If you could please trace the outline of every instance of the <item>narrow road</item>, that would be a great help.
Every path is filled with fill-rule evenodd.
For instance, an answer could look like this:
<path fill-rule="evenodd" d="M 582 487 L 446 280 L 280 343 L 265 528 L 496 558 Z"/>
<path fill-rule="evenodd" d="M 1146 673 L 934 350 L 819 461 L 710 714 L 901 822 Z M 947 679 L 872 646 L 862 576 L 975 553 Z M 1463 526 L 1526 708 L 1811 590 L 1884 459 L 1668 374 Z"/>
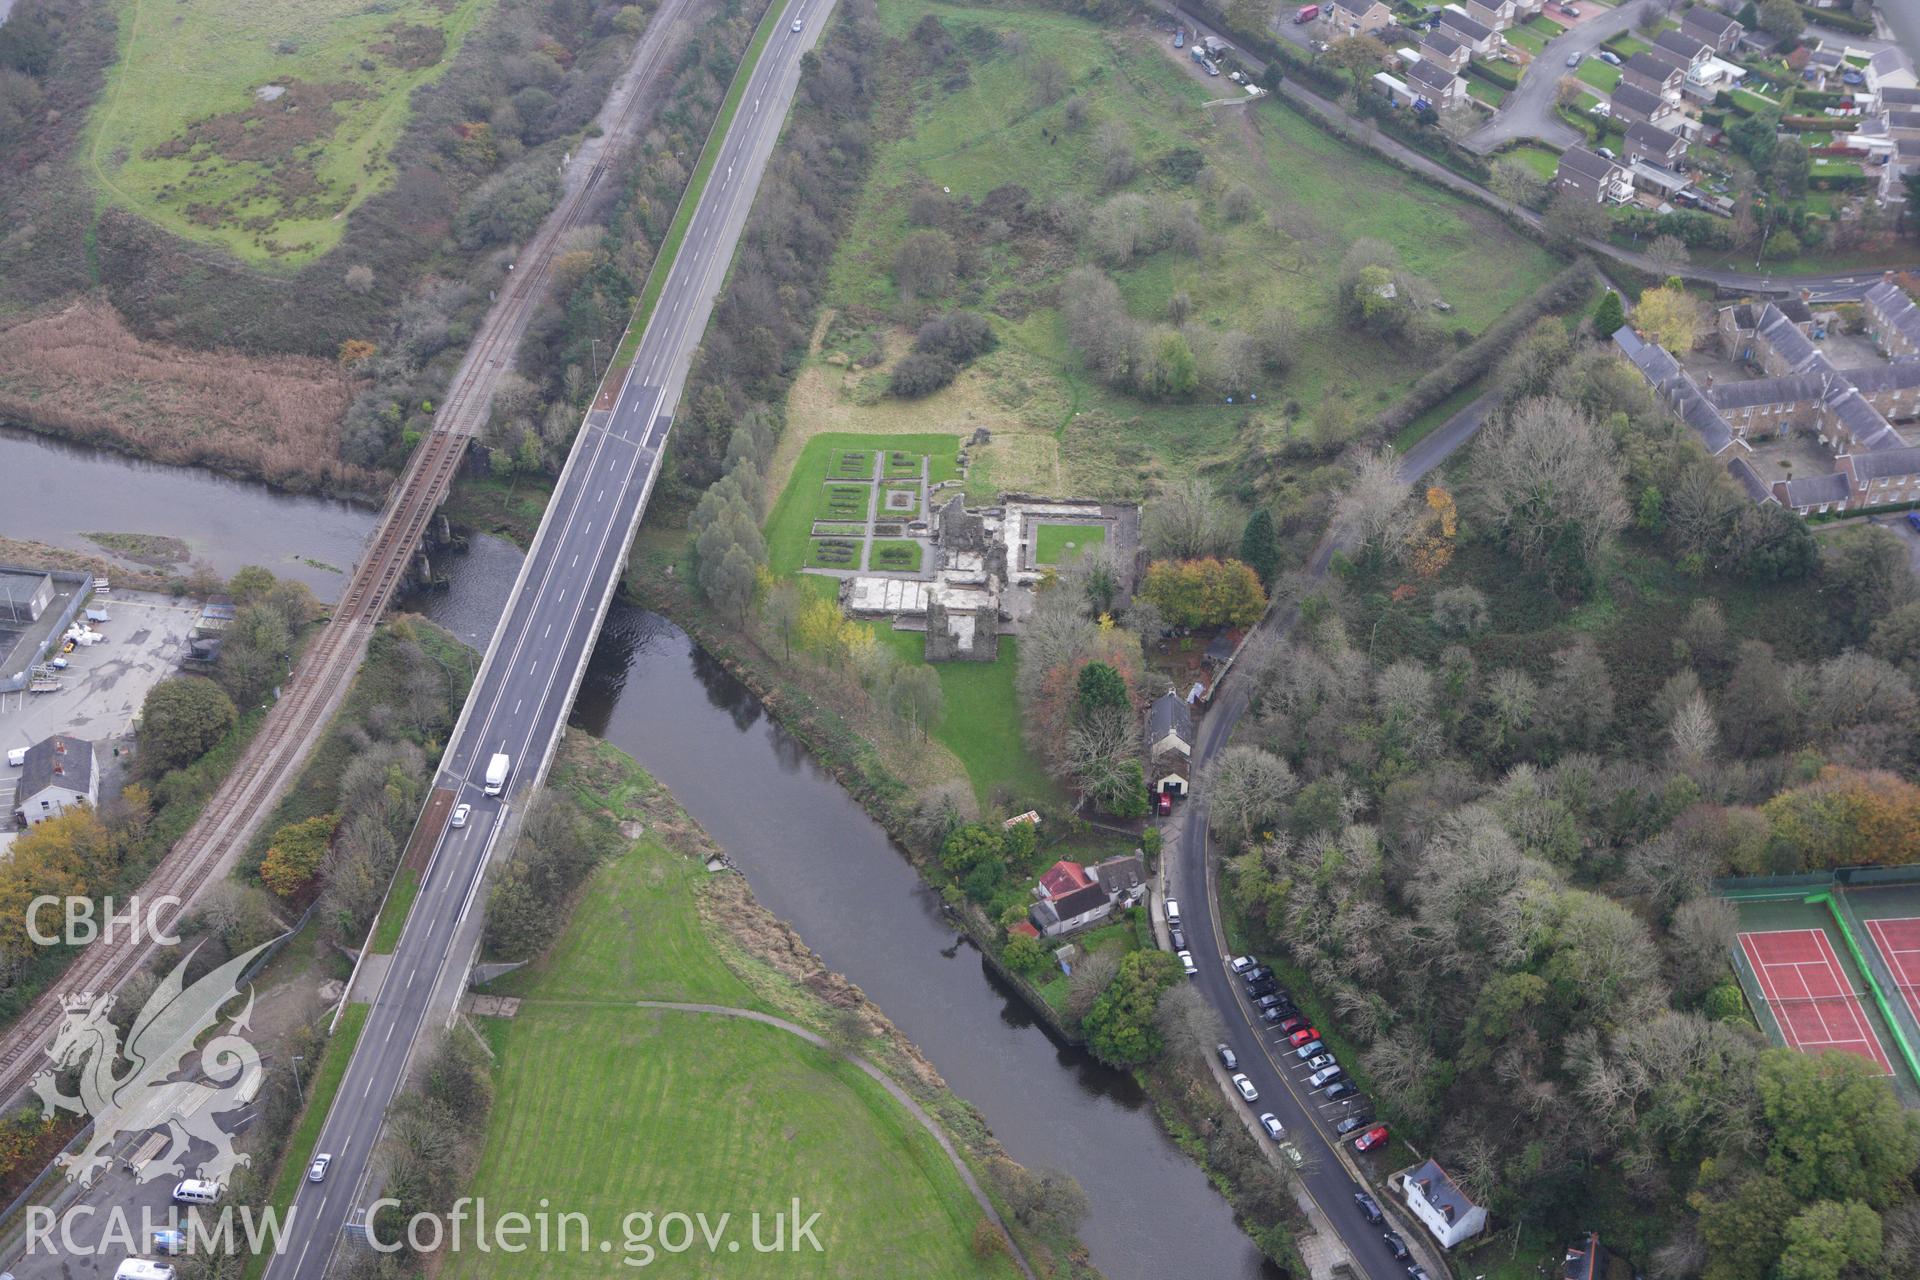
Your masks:
<path fill-rule="evenodd" d="M 1630 29 L 1641 8 L 1641 0 L 1628 0 L 1616 8 L 1594 14 L 1547 42 L 1542 53 L 1527 67 L 1518 88 L 1509 94 L 1489 122 L 1466 139 L 1466 146 L 1483 156 L 1509 140 L 1528 137 L 1538 138 L 1564 148 L 1584 140 L 1584 135 L 1560 119 L 1555 111 L 1556 94 L 1561 77 L 1574 71 L 1565 64 L 1571 55 L 1591 56 L 1604 41 Z"/>
<path fill-rule="evenodd" d="M 946 1155 L 987 1219 L 1000 1233 L 1014 1261 L 1028 1280 L 1038 1280 L 1036 1275 L 990 1199 L 939 1123 L 894 1079 L 864 1057 L 848 1054 L 847 1059 L 878 1084 L 927 1130 Z M 641 1000 L 633 1002 L 639 1007 L 737 1018 L 759 1022 L 792 1034 L 819 1048 L 831 1050 L 825 1039 L 809 1029 L 764 1012 L 719 1005 Z"/>
<path fill-rule="evenodd" d="M 1278 93 L 1312 116 L 1319 118 L 1350 142 L 1374 150 L 1421 177 L 1471 199 L 1537 231 L 1544 225 L 1540 214 L 1509 201 L 1401 143 L 1322 96 L 1288 78 L 1282 80 Z M 1645 255 L 1602 240 L 1586 240 L 1582 245 L 1593 254 L 1657 277 L 1674 274 L 1733 293 L 1786 296 L 1807 288 L 1818 301 L 1855 300 L 1881 278 L 1878 270 L 1829 273 L 1817 275 L 1759 274 L 1688 265 L 1677 269 L 1660 265 Z M 1171 0 L 1150 0 L 1154 6 L 1201 35 L 1224 36 Z M 1235 56 L 1257 76 L 1267 64 L 1248 52 L 1238 51 Z"/>
<path fill-rule="evenodd" d="M 1216 876 L 1210 852 L 1207 796 L 1198 788 L 1169 832 L 1169 893 L 1181 902 L 1191 954 L 1199 971 L 1194 982 L 1225 1021 L 1242 1069 L 1261 1095 L 1256 1109 L 1272 1109 L 1308 1160 L 1299 1178 L 1370 1280 L 1404 1280 L 1406 1269 L 1386 1248 L 1379 1228 L 1368 1223 L 1352 1197 L 1362 1190 L 1348 1139 L 1335 1137 L 1331 1125 L 1354 1111 L 1352 1103 L 1325 1103 L 1303 1084 L 1303 1071 L 1284 1039 L 1259 1020 L 1227 966 L 1228 948 L 1217 908 Z M 1410 482 L 1439 466 L 1476 433 L 1499 398 L 1492 391 L 1472 402 L 1409 450 L 1402 460 L 1403 472 Z M 1229 676 L 1204 717 L 1191 756 L 1193 778 L 1225 747 L 1248 704 L 1244 688 Z M 1342 538 L 1331 528 L 1310 554 L 1306 568 L 1314 577 L 1323 576 Z M 1299 615 L 1292 607 L 1272 609 L 1255 630 L 1277 639 L 1289 633 Z M 1431 1242 L 1418 1227 L 1402 1222 L 1397 1228 L 1412 1247 L 1429 1251 Z M 1390 1197 L 1376 1197 L 1391 1212 Z"/>

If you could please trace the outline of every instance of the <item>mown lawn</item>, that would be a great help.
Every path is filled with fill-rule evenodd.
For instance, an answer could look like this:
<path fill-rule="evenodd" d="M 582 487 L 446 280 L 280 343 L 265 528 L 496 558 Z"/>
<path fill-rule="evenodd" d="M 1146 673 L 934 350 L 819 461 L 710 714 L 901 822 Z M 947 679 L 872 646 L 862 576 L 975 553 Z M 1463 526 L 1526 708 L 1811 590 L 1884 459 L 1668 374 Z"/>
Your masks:
<path fill-rule="evenodd" d="M 1043 523 L 1036 529 L 1035 546 L 1035 560 L 1040 565 L 1059 565 L 1078 556 L 1092 546 L 1104 543 L 1106 536 L 1106 526 Z"/>
<path fill-rule="evenodd" d="M 516 1018 L 483 1024 L 499 1059 L 491 1121 L 471 1195 L 484 1198 L 491 1212 L 584 1213 L 592 1233 L 590 1249 L 505 1256 L 468 1250 L 446 1256 L 442 1274 L 451 1278 L 605 1276 L 649 1261 L 648 1274 L 761 1277 L 998 1277 L 1016 1274 L 1004 1257 L 981 1264 L 969 1248 L 979 1210 L 945 1156 L 917 1122 L 855 1067 L 776 1028 L 721 1016 L 640 1009 L 625 1002 L 647 999 L 753 1007 L 759 1004 L 721 958 L 699 919 L 694 887 L 706 871 L 680 854 L 645 838 L 597 873 L 549 958 L 505 985 L 524 1000 Z M 651 1211 L 655 1223 L 671 1212 L 733 1215 L 722 1244 L 675 1255 L 659 1250 L 660 1237 L 639 1241 L 634 1211 Z M 761 1240 L 772 1240 L 772 1217 L 797 1199 L 823 1249 L 773 1254 L 753 1250 L 750 1214 L 762 1213 Z"/>
<path fill-rule="evenodd" d="M 1543 181 L 1551 181 L 1556 174 L 1559 162 L 1559 154 L 1544 146 L 1526 145 L 1501 154 L 1498 158 L 1511 160 L 1523 166 Z"/>
<path fill-rule="evenodd" d="M 765 528 L 771 572 L 785 576 L 812 562 L 810 530 L 815 519 L 847 518 L 835 513 L 848 509 L 845 503 L 833 508 L 829 478 L 852 475 L 871 475 L 872 450 L 882 448 L 916 458 L 927 456 L 931 483 L 957 478 L 959 437 L 952 435 L 899 436 L 859 436 L 827 432 L 808 441 L 769 516 Z M 851 517 L 863 521 L 867 514 L 864 506 Z"/>
<path fill-rule="evenodd" d="M 1623 69 L 1596 58 L 1585 58 L 1575 73 L 1579 80 L 1598 89 L 1604 94 L 1610 95 L 1622 77 Z"/>
<path fill-rule="evenodd" d="M 1119 128 L 1139 162 L 1137 175 L 1117 190 L 1196 201 L 1211 247 L 1203 259 L 1166 249 L 1109 269 L 1134 317 L 1158 322 L 1178 293 L 1192 301 L 1192 324 L 1224 332 L 1271 307 L 1290 314 L 1298 326 L 1292 367 L 1257 387 L 1254 409 L 1291 422 L 1325 397 L 1343 397 L 1362 420 L 1398 398 L 1419 374 L 1398 348 L 1342 326 L 1333 303 L 1340 258 L 1357 238 L 1381 239 L 1455 307 L 1442 325 L 1476 332 L 1550 279 L 1555 260 L 1483 210 L 1418 182 L 1328 135 L 1273 98 L 1248 109 L 1209 113 L 1200 106 L 1213 94 L 1152 41 L 1108 24 L 1038 8 L 880 0 L 879 13 L 891 32 L 904 34 L 929 13 L 939 18 L 967 59 L 965 86 L 950 92 L 934 78 L 913 83 L 903 126 L 881 148 L 832 268 L 827 304 L 840 313 L 887 313 L 898 301 L 891 274 L 913 191 L 928 188 L 977 201 L 1005 185 L 1024 189 L 1033 208 L 1060 197 L 1098 203 L 1109 196 L 1096 136 Z M 991 316 L 1001 345 L 951 388 L 912 403 L 914 421 L 967 434 L 976 423 L 992 427 L 993 442 L 977 450 L 968 489 L 977 498 L 996 485 L 1114 498 L 1140 497 L 1159 479 L 1227 462 L 1241 446 L 1249 405 L 1207 395 L 1153 404 L 1108 388 L 1079 365 L 1053 304 L 1054 288 L 1086 250 L 1031 256 L 1017 238 L 982 253 L 986 271 L 966 285 L 966 305 Z M 861 399 L 854 374 L 816 364 L 789 403 L 790 430 L 859 430 L 863 421 L 898 421 L 898 401 Z M 1254 192 L 1257 215 L 1230 220 L 1205 185 L 1183 176 L 1201 164 Z M 1034 100 L 1031 66 L 1045 58 L 1059 62 L 1071 83 L 1068 96 L 1044 107 Z M 1085 109 L 1086 123 L 1076 129 L 1066 121 L 1069 97 Z M 1005 38 L 1024 39 L 1024 55 L 1007 51 Z M 869 339 L 849 333 L 845 349 Z"/>
<path fill-rule="evenodd" d="M 998 659 L 994 663 L 952 662 L 933 664 L 942 684 L 944 718 L 932 737 L 959 758 L 979 800 L 985 805 L 999 787 L 1017 799 L 1057 798 L 1054 788 L 1022 736 L 1022 721 L 1014 691 L 1018 646 L 1016 638 L 1001 636 Z M 894 631 L 887 623 L 872 624 L 875 635 L 904 662 L 922 663 L 925 639 L 921 633 Z"/>
<path fill-rule="evenodd" d="M 295 267 L 339 243 L 348 213 L 392 178 L 387 156 L 407 117 L 409 95 L 449 66 L 461 40 L 493 0 L 203 0 L 119 0 L 119 55 L 94 110 L 82 157 L 102 195 L 188 240 L 217 245 L 246 262 Z"/>

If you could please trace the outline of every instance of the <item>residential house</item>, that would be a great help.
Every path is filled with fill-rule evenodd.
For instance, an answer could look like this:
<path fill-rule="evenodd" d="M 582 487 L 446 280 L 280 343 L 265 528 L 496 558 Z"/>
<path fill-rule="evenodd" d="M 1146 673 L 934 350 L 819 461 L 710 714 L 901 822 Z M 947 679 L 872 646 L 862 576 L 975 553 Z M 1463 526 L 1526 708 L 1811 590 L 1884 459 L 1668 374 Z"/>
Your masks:
<path fill-rule="evenodd" d="M 1868 90 L 1877 93 L 1884 89 L 1914 89 L 1918 83 L 1912 59 L 1901 48 L 1889 47 L 1873 54 L 1863 72 Z"/>
<path fill-rule="evenodd" d="M 1436 111 L 1446 111 L 1465 105 L 1467 98 L 1466 80 L 1447 67 L 1423 58 L 1406 67 L 1406 80 L 1409 86 Z"/>
<path fill-rule="evenodd" d="M 1778 502 L 1771 489 L 1747 459 L 1736 455 L 1728 460 L 1726 465 L 1729 475 L 1751 501 L 1759 505 Z"/>
<path fill-rule="evenodd" d="M 1128 906 L 1134 905 L 1144 897 L 1148 883 L 1147 873 L 1141 858 L 1135 855 L 1122 855 L 1105 860 L 1092 868 L 1092 873 L 1098 883 L 1114 901 Z"/>
<path fill-rule="evenodd" d="M 1056 937 L 1098 922 L 1111 914 L 1113 902 L 1108 890 L 1099 883 L 1078 863 L 1064 860 L 1057 862 L 1044 873 L 1033 891 L 1038 900 L 1029 911 L 1028 919 L 1043 937 Z"/>
<path fill-rule="evenodd" d="M 1826 359 L 1817 352 L 1810 339 L 1812 316 L 1807 304 L 1800 300 L 1789 300 L 1783 303 L 1768 302 L 1755 314 L 1753 329 L 1746 345 L 1730 358 L 1747 360 L 1772 377 L 1809 372 Z"/>
<path fill-rule="evenodd" d="M 15 792 L 14 807 L 16 820 L 22 825 L 30 827 L 77 807 L 98 805 L 98 772 L 95 766 L 95 751 L 92 742 L 72 737 L 56 736 L 41 741 L 28 749 Z"/>
<path fill-rule="evenodd" d="M 1470 51 L 1460 42 L 1440 32 L 1429 32 L 1422 36 L 1418 50 L 1421 57 L 1439 63 L 1456 72 L 1462 72 L 1470 59 Z"/>
<path fill-rule="evenodd" d="M 1514 25 L 1515 11 L 1513 0 L 1465 0 L 1464 6 L 1469 17 L 1495 31 L 1503 31 Z"/>
<path fill-rule="evenodd" d="M 1392 24 L 1392 10 L 1381 0 L 1334 0 L 1324 10 L 1326 21 L 1333 30 L 1344 36 L 1378 33 Z"/>
<path fill-rule="evenodd" d="M 1562 1280 L 1607 1280 L 1611 1270 L 1612 1256 L 1601 1243 L 1597 1233 L 1588 1233 L 1585 1237 L 1568 1247 L 1563 1260 Z"/>
<path fill-rule="evenodd" d="M 1174 691 L 1170 690 L 1153 702 L 1149 708 L 1146 739 L 1148 757 L 1152 759 L 1173 755 L 1190 757 L 1193 734 L 1192 716 L 1187 703 Z"/>
<path fill-rule="evenodd" d="M 1682 69 L 1656 59 L 1646 52 L 1638 52 L 1629 57 L 1622 66 L 1621 83 L 1631 85 L 1664 98 L 1671 103 L 1679 103 L 1684 76 Z"/>
<path fill-rule="evenodd" d="M 1888 278 L 1870 288 L 1863 299 L 1867 333 L 1882 353 L 1892 356 L 1913 356 L 1920 353 L 1920 310 L 1906 292 Z"/>
<path fill-rule="evenodd" d="M 1632 184 L 1626 168 L 1614 160 L 1610 160 L 1585 147 L 1575 146 L 1562 153 L 1553 183 L 1557 190 L 1572 192 L 1597 204 L 1624 203 L 1632 198 Z"/>
<path fill-rule="evenodd" d="M 1697 3 L 1682 15 L 1680 29 L 1684 34 L 1700 41 L 1720 53 L 1729 53 L 1736 47 L 1745 31 L 1742 24 L 1725 14 Z"/>
<path fill-rule="evenodd" d="M 1437 19 L 1439 31 L 1467 48 L 1471 54 L 1487 55 L 1503 45 L 1503 41 L 1493 29 L 1473 19 L 1457 6 L 1449 5 L 1441 10 Z"/>
<path fill-rule="evenodd" d="M 1627 128 L 1624 143 L 1624 156 L 1629 163 L 1644 162 L 1670 170 L 1677 170 L 1686 154 L 1688 145 L 1685 139 L 1674 133 L 1645 122 L 1637 122 Z"/>
<path fill-rule="evenodd" d="M 1390 101 L 1397 107 L 1411 106 L 1420 96 L 1406 81 L 1386 72 L 1378 72 L 1370 79 L 1376 93 Z"/>
<path fill-rule="evenodd" d="M 1656 343 L 1644 340 L 1628 326 L 1623 326 L 1612 335 L 1612 340 L 1621 353 L 1644 377 L 1658 401 L 1693 432 L 1710 455 L 1718 457 L 1737 446 L 1750 451 L 1717 408 L 1710 403 L 1694 380 L 1667 351 Z"/>
<path fill-rule="evenodd" d="M 1678 108 L 1659 95 L 1623 82 L 1617 84 L 1610 96 L 1611 112 L 1613 118 L 1627 125 L 1644 122 L 1667 129 L 1681 118 Z"/>
<path fill-rule="evenodd" d="M 1706 44 L 1680 30 L 1669 30 L 1660 34 L 1647 52 L 1657 60 L 1667 62 L 1679 69 L 1684 73 L 1703 64 L 1712 57 L 1713 50 Z"/>
<path fill-rule="evenodd" d="M 1484 1230 L 1487 1222 L 1487 1209 L 1475 1203 L 1435 1160 L 1429 1158 L 1425 1163 L 1402 1174 L 1402 1189 L 1408 1207 L 1444 1248 L 1450 1248 Z"/>

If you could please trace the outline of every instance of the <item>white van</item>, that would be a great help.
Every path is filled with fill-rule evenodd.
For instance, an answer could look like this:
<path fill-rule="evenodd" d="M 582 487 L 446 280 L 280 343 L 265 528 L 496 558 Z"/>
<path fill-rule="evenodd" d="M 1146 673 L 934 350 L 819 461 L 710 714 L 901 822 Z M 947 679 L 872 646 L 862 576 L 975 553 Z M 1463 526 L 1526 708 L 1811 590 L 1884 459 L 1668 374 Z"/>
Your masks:
<path fill-rule="evenodd" d="M 176 1202 L 191 1204 L 214 1204 L 219 1198 L 222 1191 L 220 1184 L 211 1181 L 188 1179 L 177 1184 L 173 1190 L 172 1197 Z"/>
<path fill-rule="evenodd" d="M 175 1280 L 175 1268 L 170 1265 L 141 1259 L 128 1259 L 120 1263 L 114 1275 L 114 1280 Z"/>
<path fill-rule="evenodd" d="M 28 748 L 14 748 L 8 750 L 6 759 L 9 767 L 20 768 L 24 766 Z"/>

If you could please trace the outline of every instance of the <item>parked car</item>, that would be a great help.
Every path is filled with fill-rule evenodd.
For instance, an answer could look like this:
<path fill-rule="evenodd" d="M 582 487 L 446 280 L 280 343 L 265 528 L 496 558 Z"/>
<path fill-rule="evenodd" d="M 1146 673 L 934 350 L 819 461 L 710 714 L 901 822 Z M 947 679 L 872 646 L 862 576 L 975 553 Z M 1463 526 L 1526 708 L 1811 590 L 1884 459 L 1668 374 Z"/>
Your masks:
<path fill-rule="evenodd" d="M 1169 816 L 1172 811 L 1172 794 L 1162 790 L 1155 797 L 1153 802 L 1155 813 L 1159 816 Z"/>
<path fill-rule="evenodd" d="M 1405 1260 L 1410 1257 L 1410 1252 L 1403 1238 L 1390 1229 L 1382 1233 L 1382 1237 L 1392 1255 L 1398 1260 Z"/>
<path fill-rule="evenodd" d="M 450 820 L 450 826 L 455 829 L 464 828 L 467 824 L 471 811 L 471 805 L 463 802 L 453 810 Z"/>
<path fill-rule="evenodd" d="M 1265 966 L 1256 965 L 1240 972 L 1240 976 L 1249 984 L 1253 984 L 1274 976 L 1272 970 Z"/>
<path fill-rule="evenodd" d="M 1170 926 L 1168 931 L 1172 948 L 1177 951 L 1188 950 L 1188 945 L 1184 932 L 1179 926 Z"/>
<path fill-rule="evenodd" d="M 1562 5 L 1562 11 L 1565 15 L 1576 18 L 1581 16 L 1581 10 L 1575 5 Z"/>
<path fill-rule="evenodd" d="M 1305 1067 L 1310 1070 L 1318 1070 L 1337 1065 L 1337 1061 L 1332 1054 L 1323 1053 L 1306 1060 Z"/>
<path fill-rule="evenodd" d="M 1340 1067 L 1334 1065 L 1323 1068 L 1312 1073 L 1308 1078 L 1309 1088 L 1320 1089 L 1343 1077 L 1344 1073 Z"/>
<path fill-rule="evenodd" d="M 1181 920 L 1179 905 L 1176 899 L 1166 898 L 1163 902 L 1163 917 L 1169 925 L 1179 924 Z"/>
<path fill-rule="evenodd" d="M 24 766 L 28 748 L 14 748 L 7 751 L 7 763 L 9 767 L 19 768 Z"/>
<path fill-rule="evenodd" d="M 1289 1141 L 1278 1142 L 1278 1149 L 1294 1168 L 1298 1169 L 1304 1166 L 1305 1158 L 1296 1146 Z"/>
<path fill-rule="evenodd" d="M 1231 1078 L 1233 1084 L 1244 1099 L 1249 1102 L 1257 1101 L 1259 1097 L 1257 1089 L 1246 1075 L 1236 1073 Z"/>
<path fill-rule="evenodd" d="M 1256 997 L 1254 1001 L 1255 1007 L 1262 1010 L 1277 1007 L 1282 1004 L 1286 1003 L 1285 997 L 1271 993 Z"/>
<path fill-rule="evenodd" d="M 1568 55 L 1566 62 L 1567 68 L 1577 68 L 1580 64 L 1583 55 L 1577 51 Z"/>
<path fill-rule="evenodd" d="M 1356 1151 L 1367 1151 L 1384 1144 L 1388 1140 L 1389 1130 L 1387 1126 L 1381 1125 L 1370 1129 L 1353 1140 L 1353 1145 Z"/>
<path fill-rule="evenodd" d="M 1248 990 L 1249 995 L 1256 998 L 1271 994 L 1285 994 L 1284 990 L 1276 980 L 1269 978 L 1249 985 Z"/>
<path fill-rule="evenodd" d="M 1353 1196 L 1356 1205 L 1369 1224 L 1379 1224 L 1383 1219 L 1383 1213 L 1378 1203 L 1368 1194 L 1364 1192 L 1355 1192 Z"/>
<path fill-rule="evenodd" d="M 1223 1066 L 1230 1071 L 1237 1070 L 1238 1064 L 1237 1055 L 1229 1045 L 1223 1043 L 1216 1045 L 1216 1051 Z"/>
<path fill-rule="evenodd" d="M 1271 1024 L 1283 1024 L 1287 1021 L 1298 1017 L 1298 1010 L 1281 1006 L 1275 1006 L 1274 1008 L 1262 1011 L 1260 1016 L 1267 1022 Z"/>
<path fill-rule="evenodd" d="M 1338 1100 L 1359 1093 L 1358 1087 L 1348 1080 L 1342 1080 L 1329 1087 L 1326 1092 L 1325 1096 L 1328 1101 Z"/>
<path fill-rule="evenodd" d="M 1601 49 L 1596 56 L 1611 66 L 1620 66 L 1623 60 L 1616 54 L 1609 50 Z"/>
<path fill-rule="evenodd" d="M 1311 1040 L 1320 1038 L 1317 1030 L 1309 1026 L 1291 1032 L 1289 1038 L 1291 1044 L 1296 1047 L 1302 1045 Z"/>
<path fill-rule="evenodd" d="M 1607 159 L 1611 160 L 1616 158 L 1616 153 L 1610 148 L 1603 146 L 1595 147 L 1595 153 Z"/>
<path fill-rule="evenodd" d="M 1371 1124 L 1373 1120 L 1372 1114 L 1363 1110 L 1353 1115 L 1344 1117 L 1335 1124 L 1336 1133 L 1344 1136 Z"/>
<path fill-rule="evenodd" d="M 1325 1052 L 1325 1046 L 1320 1040 L 1315 1039 L 1305 1042 L 1295 1050 L 1296 1056 L 1303 1061 Z"/>
<path fill-rule="evenodd" d="M 1419 1264 L 1410 1264 L 1407 1269 L 1408 1280 L 1431 1280 L 1430 1275 Z"/>
<path fill-rule="evenodd" d="M 185 1253 L 187 1246 L 185 1234 L 181 1231 L 173 1229 L 161 1229 L 151 1232 L 151 1252 L 164 1256 L 171 1256 Z"/>
<path fill-rule="evenodd" d="M 1259 1121 L 1271 1139 L 1278 1140 L 1284 1136 L 1284 1127 L 1274 1113 L 1262 1113 L 1259 1117 Z"/>
<path fill-rule="evenodd" d="M 331 1155 L 327 1153 L 319 1153 L 310 1164 L 307 1176 L 308 1182 L 317 1183 L 323 1181 L 331 1161 Z"/>
<path fill-rule="evenodd" d="M 1243 974 L 1259 965 L 1257 961 L 1252 955 L 1234 956 L 1230 961 L 1230 969 L 1237 974 Z"/>
<path fill-rule="evenodd" d="M 1908 511 L 1905 517 L 1907 522 L 1915 531 L 1920 532 L 1920 511 Z"/>
<path fill-rule="evenodd" d="M 1185 973 L 1189 978 L 1196 975 L 1198 971 L 1190 952 L 1184 949 L 1176 952 Z"/>
<path fill-rule="evenodd" d="M 1303 1016 L 1297 1014 L 1286 1017 L 1280 1021 L 1279 1029 L 1283 1032 L 1290 1033 L 1307 1025 L 1306 1021 Z"/>

